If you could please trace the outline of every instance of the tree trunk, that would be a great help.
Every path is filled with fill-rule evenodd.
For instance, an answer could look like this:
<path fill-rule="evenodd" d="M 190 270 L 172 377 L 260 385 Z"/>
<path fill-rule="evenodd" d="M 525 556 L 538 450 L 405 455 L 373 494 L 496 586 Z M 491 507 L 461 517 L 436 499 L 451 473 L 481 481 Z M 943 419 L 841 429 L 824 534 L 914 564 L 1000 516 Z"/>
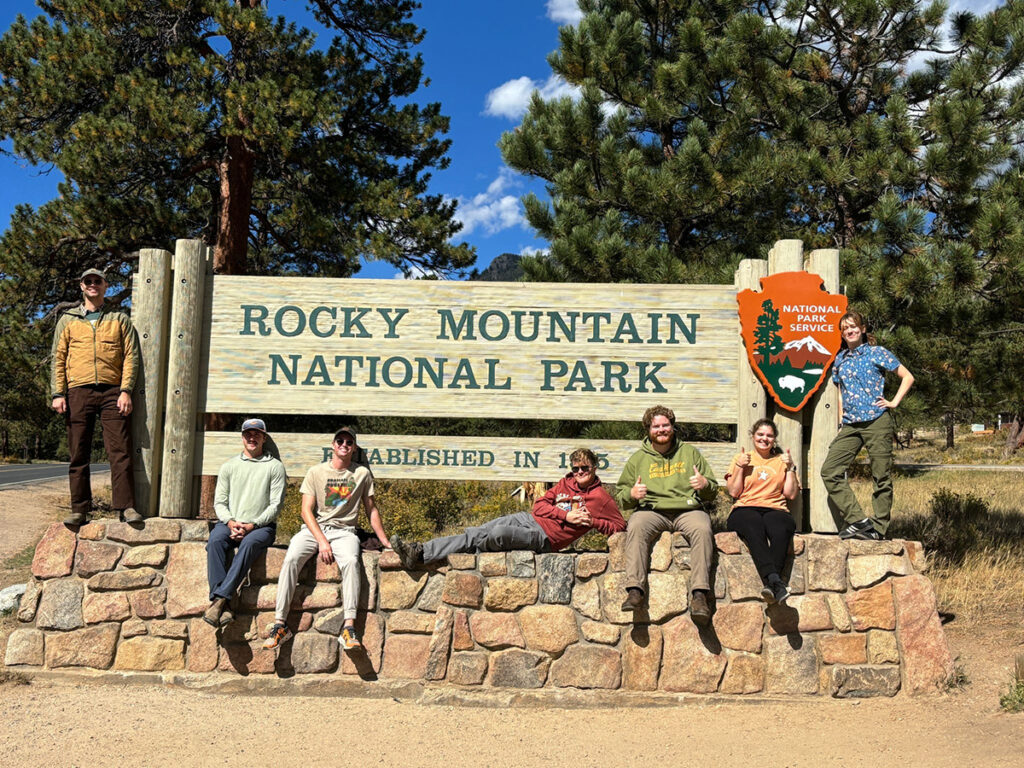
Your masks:
<path fill-rule="evenodd" d="M 247 273 L 247 255 L 254 174 L 254 155 L 247 147 L 242 137 L 233 136 L 227 138 L 227 149 L 219 165 L 220 189 L 220 203 L 217 238 L 214 253 L 214 274 L 238 275 Z M 216 476 L 203 475 L 201 479 L 198 516 L 210 520 L 215 517 L 214 504 Z M 231 420 L 228 414 L 212 413 L 205 416 L 204 431 L 217 431 L 226 429 Z"/>
<path fill-rule="evenodd" d="M 220 192 L 220 208 L 213 269 L 215 274 L 246 274 L 247 251 L 254 175 L 254 156 L 241 136 L 227 137 L 227 149 L 219 164 Z"/>
<path fill-rule="evenodd" d="M 1007 460 L 1020 446 L 1020 439 L 1024 432 L 1022 429 L 1022 421 L 1020 413 L 1015 413 L 1012 421 L 1008 427 L 1008 432 L 1003 451 L 1003 458 Z"/>
<path fill-rule="evenodd" d="M 954 446 L 954 428 L 955 424 L 953 411 L 947 411 L 944 418 L 946 423 L 946 441 L 945 450 L 951 450 Z"/>

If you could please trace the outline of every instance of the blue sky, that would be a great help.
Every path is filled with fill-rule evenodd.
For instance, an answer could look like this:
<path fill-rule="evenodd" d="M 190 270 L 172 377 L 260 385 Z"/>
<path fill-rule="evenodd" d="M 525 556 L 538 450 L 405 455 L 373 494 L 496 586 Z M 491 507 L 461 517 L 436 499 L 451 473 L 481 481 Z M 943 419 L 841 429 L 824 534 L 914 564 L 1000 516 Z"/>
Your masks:
<path fill-rule="evenodd" d="M 502 252 L 527 253 L 545 249 L 548 243 L 535 237 L 524 218 L 520 198 L 530 189 L 544 197 L 543 186 L 506 168 L 496 146 L 501 133 L 517 126 L 533 89 L 551 97 L 570 92 L 565 83 L 553 78 L 545 56 L 558 47 L 558 26 L 577 22 L 580 15 L 575 0 L 421 0 L 423 7 L 414 18 L 428 33 L 420 48 L 431 85 L 421 89 L 416 100 L 421 103 L 439 101 L 451 121 L 451 166 L 434 174 L 432 191 L 460 201 L 457 215 L 465 228 L 455 239 L 475 245 L 478 255 L 477 266 L 481 269 Z M 40 204 L 54 197 L 58 174 L 27 166 L 15 159 L 0 156 L 0 221 L 5 228 L 16 203 Z M 31 0 L 5 0 L 0 7 L 0 26 L 5 29 L 19 12 L 30 18 L 40 13 Z M 305 4 L 298 0 L 269 0 L 269 13 L 293 16 Z M 996 0 L 952 0 L 951 10 L 988 11 L 997 4 Z M 395 278 L 394 267 L 369 262 L 358 275 L 362 277 Z"/>
<path fill-rule="evenodd" d="M 520 199 L 530 188 L 542 193 L 542 187 L 505 168 L 496 145 L 502 132 L 517 126 L 534 88 L 549 96 L 565 92 L 565 84 L 553 80 L 545 57 L 558 46 L 558 25 L 579 20 L 576 0 L 515 0 L 511 2 L 472 2 L 468 0 L 425 0 L 414 20 L 428 32 L 420 48 L 430 86 L 421 89 L 416 99 L 420 103 L 439 101 L 451 121 L 449 136 L 452 140 L 449 169 L 435 172 L 431 190 L 459 201 L 458 216 L 465 226 L 455 240 L 469 242 L 477 248 L 479 269 L 503 252 L 526 253 L 546 248 L 546 242 L 536 238 L 524 219 Z M 59 175 L 9 157 L 0 157 L 0 222 L 5 229 L 15 206 L 20 203 L 41 204 L 55 196 Z M 0 27 L 6 29 L 19 12 L 29 19 L 41 13 L 31 0 L 5 0 L 0 6 Z M 395 276 L 395 267 L 368 262 L 358 276 L 388 278 Z M 269 0 L 269 13 L 293 16 L 300 0 Z"/>

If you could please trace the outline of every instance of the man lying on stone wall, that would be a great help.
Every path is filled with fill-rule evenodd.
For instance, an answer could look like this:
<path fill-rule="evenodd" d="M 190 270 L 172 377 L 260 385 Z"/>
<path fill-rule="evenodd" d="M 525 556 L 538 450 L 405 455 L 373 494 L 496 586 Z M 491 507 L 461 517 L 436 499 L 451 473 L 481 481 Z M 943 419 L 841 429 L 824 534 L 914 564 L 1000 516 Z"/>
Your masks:
<path fill-rule="evenodd" d="M 603 488 L 596 474 L 597 457 L 590 449 L 580 448 L 570 455 L 571 470 L 556 485 L 536 501 L 531 511 L 502 516 L 480 526 L 467 528 L 462 534 L 437 538 L 421 543 L 403 541 L 396 535 L 391 537 L 391 545 L 406 569 L 415 570 L 426 564 L 441 560 L 451 554 L 527 550 L 539 553 L 560 551 L 594 528 L 607 536 L 626 529 L 625 523 L 613 499 Z"/>
<path fill-rule="evenodd" d="M 217 479 L 214 506 L 219 521 L 211 532 L 207 545 L 207 561 L 211 603 L 203 617 L 206 622 L 216 627 L 225 625 L 234 619 L 229 602 L 255 560 L 275 541 L 276 521 L 285 494 L 286 474 L 282 462 L 263 451 L 267 436 L 265 421 L 253 417 L 242 424 L 242 451 L 221 466 Z M 229 553 L 237 549 L 228 568 Z"/>
<path fill-rule="evenodd" d="M 713 552 L 714 540 L 709 516 L 702 506 L 715 500 L 719 487 L 707 462 L 695 447 L 677 440 L 674 411 L 658 404 L 645 411 L 642 422 L 648 434 L 641 447 L 627 462 L 616 486 L 616 499 L 623 510 L 635 509 L 629 519 L 625 547 L 627 597 L 621 607 L 622 611 L 636 611 L 644 605 L 652 542 L 665 531 L 680 531 L 690 544 L 691 597 L 690 608 L 693 623 L 706 627 L 711 617 L 709 602 L 709 569 Z"/>
<path fill-rule="evenodd" d="M 372 528 L 384 547 L 390 547 L 374 497 L 374 485 L 372 473 L 366 466 L 353 462 L 358 450 L 355 431 L 347 426 L 336 431 L 332 444 L 333 454 L 330 459 L 308 469 L 300 489 L 302 496 L 301 515 L 303 525 L 290 542 L 278 580 L 275 620 L 263 648 L 273 649 L 290 639 L 294 634 L 286 623 L 299 572 L 312 555 L 316 554 L 324 564 L 338 563 L 341 572 L 344 623 L 339 642 L 347 651 L 362 646 L 355 625 L 360 589 L 361 561 L 361 547 L 356 528 L 360 504 L 365 507 Z"/>

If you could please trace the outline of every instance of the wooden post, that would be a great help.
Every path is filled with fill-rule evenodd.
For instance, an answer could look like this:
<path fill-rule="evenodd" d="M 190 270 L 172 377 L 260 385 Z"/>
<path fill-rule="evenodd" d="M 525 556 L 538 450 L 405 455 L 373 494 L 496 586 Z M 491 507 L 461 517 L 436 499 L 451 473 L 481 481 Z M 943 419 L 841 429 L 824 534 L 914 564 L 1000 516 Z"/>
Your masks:
<path fill-rule="evenodd" d="M 167 331 L 170 317 L 171 253 L 158 249 L 140 250 L 138 271 L 133 278 L 132 303 L 132 318 L 140 346 L 141 369 L 133 399 L 132 432 L 134 479 L 136 509 L 144 516 L 156 516 L 160 472 L 164 403 L 164 376 L 168 348 Z"/>
<path fill-rule="evenodd" d="M 836 532 L 838 528 L 837 522 L 840 517 L 838 511 L 830 501 L 820 475 L 820 471 L 829 447 L 839 428 L 840 409 L 838 388 L 831 383 L 831 373 L 809 403 L 811 413 L 810 436 L 807 465 L 807 485 L 809 489 L 809 518 L 811 530 L 815 532 Z M 825 288 L 831 293 L 839 293 L 839 249 L 821 249 L 812 251 L 808 259 L 807 270 L 822 277 Z"/>
<path fill-rule="evenodd" d="M 750 366 L 746 349 L 741 335 L 738 346 L 738 403 L 736 423 L 737 427 L 737 447 L 742 447 L 745 441 L 749 441 L 749 434 L 753 425 L 757 420 L 766 416 L 766 391 Z M 760 279 L 768 274 L 768 263 L 764 260 L 744 259 L 739 264 L 735 274 L 735 286 L 737 293 L 745 289 L 757 291 L 761 290 Z"/>
<path fill-rule="evenodd" d="M 778 444 L 784 449 L 790 449 L 798 466 L 799 475 L 802 486 L 806 489 L 807 465 L 803 442 L 802 414 L 776 408 L 774 419 L 779 429 Z M 768 269 L 769 274 L 804 270 L 803 243 L 799 240 L 783 240 L 775 243 L 769 254 Z M 804 530 L 803 497 L 799 496 L 788 504 L 795 520 L 797 532 Z"/>
<path fill-rule="evenodd" d="M 196 366 L 200 353 L 200 336 L 208 250 L 200 240 L 177 240 L 174 260 L 173 299 L 169 336 L 170 340 L 166 392 L 166 408 L 159 512 L 162 517 L 185 518 L 192 517 L 193 503 L 193 458 L 195 435 L 198 374 Z"/>

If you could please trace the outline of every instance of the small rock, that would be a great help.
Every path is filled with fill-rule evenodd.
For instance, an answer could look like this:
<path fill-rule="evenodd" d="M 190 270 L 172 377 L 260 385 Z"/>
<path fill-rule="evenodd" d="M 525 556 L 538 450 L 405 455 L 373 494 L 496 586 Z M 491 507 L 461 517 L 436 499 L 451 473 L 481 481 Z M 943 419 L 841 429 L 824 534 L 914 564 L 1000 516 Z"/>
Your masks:
<path fill-rule="evenodd" d="M 387 616 L 387 629 L 389 633 L 399 633 L 432 634 L 436 617 L 432 614 L 409 611 L 398 611 Z"/>
<path fill-rule="evenodd" d="M 108 669 L 113 662 L 119 634 L 119 626 L 115 624 L 102 624 L 74 631 L 49 634 L 45 642 L 45 664 L 49 669 L 73 666 L 101 669 Z"/>
<path fill-rule="evenodd" d="M 459 685 L 481 685 L 486 675 L 488 667 L 488 654 L 481 652 L 462 652 L 452 654 L 448 664 L 447 681 L 452 684 Z"/>
<path fill-rule="evenodd" d="M 510 649 L 491 654 L 489 662 L 491 686 L 531 689 L 543 687 L 547 678 L 550 661 L 546 654 L 516 649 Z"/>
<path fill-rule="evenodd" d="M 27 584 L 15 584 L 0 590 L 0 616 L 12 612 L 19 607 L 20 599 L 25 593 L 27 588 Z"/>
<path fill-rule="evenodd" d="M 106 542 L 80 541 L 77 547 L 75 559 L 75 573 L 84 578 L 88 578 L 96 574 L 113 569 L 121 557 L 123 550 L 120 546 Z"/>
<path fill-rule="evenodd" d="M 531 605 L 537 602 L 538 592 L 538 585 L 535 579 L 504 577 L 495 577 L 487 580 L 487 584 L 484 605 L 488 610 L 507 611 L 512 611 L 527 605 Z M 461 605 L 468 605 L 468 603 L 455 603 Z"/>
<path fill-rule="evenodd" d="M 32 629 L 17 629 L 8 636 L 4 662 L 8 666 L 17 666 L 21 665 L 34 666 L 42 666 L 44 662 L 44 636 L 42 632 Z"/>
<path fill-rule="evenodd" d="M 411 608 L 416 602 L 427 581 L 428 574 L 424 572 L 408 572 L 403 570 L 382 572 L 379 578 L 379 608 L 386 610 L 397 610 Z"/>
<path fill-rule="evenodd" d="M 164 542 L 178 542 L 181 536 L 181 526 L 178 520 L 154 517 L 148 519 L 140 526 L 119 522 L 112 522 L 107 525 L 106 536 L 108 540 L 131 544 L 150 544 Z"/>
<path fill-rule="evenodd" d="M 622 688 L 626 690 L 652 691 L 657 689 L 663 646 L 662 628 L 656 625 L 635 625 L 626 632 L 622 652 Z"/>
<path fill-rule="evenodd" d="M 576 559 L 576 578 L 585 579 L 605 572 L 608 566 L 608 555 L 603 553 L 580 553 Z"/>
<path fill-rule="evenodd" d="M 510 576 L 520 578 L 532 578 L 536 576 L 535 567 L 534 553 L 526 551 L 514 551 L 509 553 L 510 569 Z"/>
<path fill-rule="evenodd" d="M 336 637 L 315 632 L 303 632 L 295 636 L 291 652 L 291 661 L 296 674 L 309 674 L 329 672 L 333 670 L 337 664 L 339 647 Z"/>
<path fill-rule="evenodd" d="M 475 608 L 479 607 L 483 590 L 483 584 L 480 576 L 474 573 L 466 572 L 449 571 L 446 575 L 442 597 L 444 603 L 451 605 Z"/>
<path fill-rule="evenodd" d="M 429 657 L 431 637 L 423 635 L 388 635 L 385 641 L 381 669 L 381 676 L 387 678 L 420 679 L 424 678 Z"/>
<path fill-rule="evenodd" d="M 879 696 L 895 696 L 901 686 L 900 671 L 897 666 L 836 666 L 829 669 L 829 691 L 832 696 L 838 698 L 861 698 Z"/>
<path fill-rule="evenodd" d="M 602 647 L 577 645 L 566 649 L 560 658 L 551 663 L 550 672 L 551 684 L 557 687 L 572 687 L 586 689 L 618 689 L 621 677 L 621 662 L 619 654 L 616 650 Z"/>
<path fill-rule="evenodd" d="M 537 605 L 524 608 L 519 614 L 519 620 L 527 648 L 557 654 L 579 640 L 579 631 L 573 610 L 567 606 L 549 605 Z"/>
<path fill-rule="evenodd" d="M 121 642 L 118 648 L 114 668 L 120 670 L 158 671 L 185 669 L 185 644 L 183 640 L 159 637 L 137 637 Z"/>
<path fill-rule="evenodd" d="M 88 580 L 88 586 L 91 591 L 122 591 L 146 588 L 161 585 L 163 578 L 160 573 L 151 568 L 146 567 L 137 569 L 98 573 Z M 204 595 L 204 604 L 208 602 Z"/>
<path fill-rule="evenodd" d="M 47 529 L 42 538 L 36 547 L 31 567 L 32 574 L 39 579 L 58 578 L 71 575 L 73 566 L 77 542 L 75 534 L 61 523 L 53 523 Z"/>
<path fill-rule="evenodd" d="M 161 544 L 156 544 L 130 548 L 122 561 L 122 565 L 127 568 L 146 566 L 156 568 L 160 568 L 164 566 L 167 560 L 168 554 L 168 549 L 167 545 Z"/>
<path fill-rule="evenodd" d="M 510 613 L 499 613 L 475 612 L 469 616 L 469 623 L 473 637 L 477 643 L 491 649 L 507 647 L 525 648 L 525 640 L 515 615 Z"/>
<path fill-rule="evenodd" d="M 46 583 L 35 619 L 37 627 L 41 629 L 64 630 L 72 630 L 84 626 L 82 604 L 84 591 L 82 582 L 74 577 L 65 579 L 53 580 Z"/>
<path fill-rule="evenodd" d="M 574 559 L 571 555 L 561 554 L 544 554 L 538 556 L 538 567 L 539 599 L 543 603 L 567 605 L 570 601 L 574 580 Z"/>
<path fill-rule="evenodd" d="M 479 570 L 482 576 L 503 576 L 507 574 L 506 555 L 504 552 L 496 552 L 492 553 L 481 553 L 477 556 L 479 563 Z"/>
<path fill-rule="evenodd" d="M 450 568 L 457 570 L 472 570 L 476 568 L 476 555 L 471 553 L 458 553 L 447 556 L 447 561 Z"/>
<path fill-rule="evenodd" d="M 581 628 L 582 634 L 587 641 L 608 645 L 617 645 L 620 638 L 621 631 L 619 627 L 595 621 L 583 621 Z"/>

